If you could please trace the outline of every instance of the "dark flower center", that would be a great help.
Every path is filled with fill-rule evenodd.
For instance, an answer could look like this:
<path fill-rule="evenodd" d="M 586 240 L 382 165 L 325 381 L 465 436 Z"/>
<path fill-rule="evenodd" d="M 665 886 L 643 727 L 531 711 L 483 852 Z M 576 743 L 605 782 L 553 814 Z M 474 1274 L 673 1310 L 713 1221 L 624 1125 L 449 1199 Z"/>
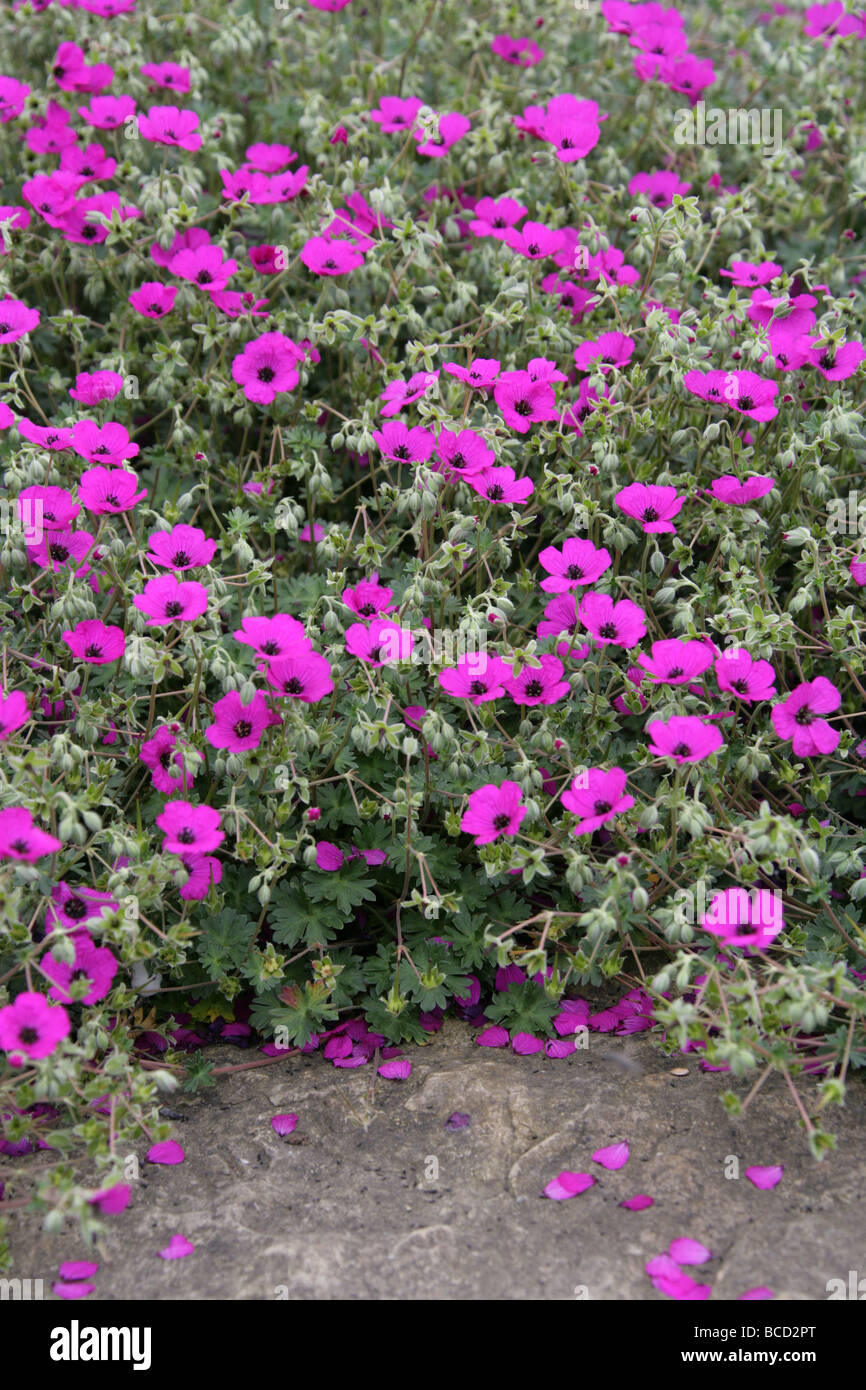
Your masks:
<path fill-rule="evenodd" d="M 102 647 L 94 642 L 85 648 L 84 655 L 86 658 L 95 659 L 102 655 Z"/>
<path fill-rule="evenodd" d="M 480 678 L 472 681 L 469 688 L 470 690 L 470 694 L 477 696 L 486 693 L 488 687 Z"/>
<path fill-rule="evenodd" d="M 257 374 L 259 380 L 265 383 L 269 383 L 274 379 L 275 375 L 274 369 L 268 366 L 261 367 Z"/>
<path fill-rule="evenodd" d="M 173 751 L 171 747 L 167 747 L 159 754 L 159 761 L 162 767 L 167 771 L 169 769 Z"/>
<path fill-rule="evenodd" d="M 28 842 L 20 838 L 10 844 L 12 849 L 19 854 L 24 855 L 28 852 L 29 848 Z"/>
<path fill-rule="evenodd" d="M 64 914 L 74 920 L 80 920 L 86 917 L 88 909 L 86 904 L 80 897 L 72 896 L 67 901 L 63 907 Z"/>
<path fill-rule="evenodd" d="M 64 563 L 69 557 L 69 549 L 64 545 L 55 541 L 49 547 L 49 553 L 52 559 L 60 563 Z"/>
<path fill-rule="evenodd" d="M 489 487 L 487 495 L 489 500 L 500 500 L 503 496 L 503 489 L 501 485 L 497 483 Z"/>
<path fill-rule="evenodd" d="M 539 696 L 543 693 L 544 687 L 542 681 L 536 678 L 528 682 L 525 688 L 525 693 L 529 696 L 534 698 Z"/>
<path fill-rule="evenodd" d="M 294 695 L 298 695 L 302 693 L 303 687 L 299 678 L 294 676 L 287 681 L 284 686 L 285 693 Z"/>
<path fill-rule="evenodd" d="M 234 726 L 234 732 L 238 738 L 243 739 L 249 737 L 252 731 L 252 724 L 246 720 L 239 720 Z"/>
<path fill-rule="evenodd" d="M 814 712 L 808 706 L 804 706 L 798 710 L 795 716 L 795 722 L 802 726 L 809 725 L 816 717 Z"/>
<path fill-rule="evenodd" d="M 583 569 L 577 564 L 570 565 L 566 571 L 567 578 L 574 580 L 580 580 L 583 576 Z"/>
<path fill-rule="evenodd" d="M 493 824 L 494 828 L 498 831 L 505 829 L 508 825 L 510 821 L 508 813 L 501 812 L 494 817 Z"/>
<path fill-rule="evenodd" d="M 410 452 L 407 445 L 398 445 L 393 452 L 394 457 L 406 461 L 410 460 Z"/>
<path fill-rule="evenodd" d="M 532 412 L 532 408 L 531 404 L 528 400 L 522 399 L 514 403 L 514 412 L 523 417 L 529 416 Z"/>
<path fill-rule="evenodd" d="M 261 649 L 262 653 L 269 656 L 273 656 L 278 654 L 280 650 L 280 647 L 278 643 L 271 638 L 262 644 Z"/>
<path fill-rule="evenodd" d="M 195 834 L 193 830 L 189 828 L 183 828 L 176 836 L 177 841 L 183 844 L 193 844 L 195 841 Z"/>
<path fill-rule="evenodd" d="M 165 605 L 165 616 L 174 618 L 183 613 L 183 604 L 177 600 L 172 600 Z"/>
<path fill-rule="evenodd" d="M 360 615 L 366 617 L 374 615 L 377 610 L 374 604 L 368 603 L 361 606 L 359 610 Z"/>
<path fill-rule="evenodd" d="M 748 690 L 748 681 L 744 678 L 739 678 L 731 683 L 731 688 L 735 691 L 742 694 L 746 693 Z"/>
<path fill-rule="evenodd" d="M 740 409 L 745 410 L 754 409 L 754 401 L 752 397 L 748 396 L 744 396 L 739 399 L 737 403 Z"/>
<path fill-rule="evenodd" d="M 669 679 L 673 679 L 678 678 L 683 675 L 683 668 L 679 667 L 675 667 L 670 669 L 668 677 Z"/>
<path fill-rule="evenodd" d="M 323 268 L 330 269 L 337 269 L 337 263 L 333 258 L 329 258 L 323 262 Z"/>
<path fill-rule="evenodd" d="M 832 369 L 835 365 L 835 351 L 829 349 L 823 353 L 819 364 L 826 369 Z"/>
<path fill-rule="evenodd" d="M 680 743 L 673 750 L 675 756 L 684 757 L 688 757 L 691 751 L 688 745 L 684 743 Z"/>
<path fill-rule="evenodd" d="M 21 1042 L 27 1045 L 31 1045 L 37 1042 L 38 1038 L 38 1031 L 32 1027 L 26 1026 L 19 1031 L 19 1038 Z"/>
<path fill-rule="evenodd" d="M 617 635 L 617 629 L 614 622 L 609 622 L 600 627 L 600 635 L 605 638 L 610 640 L 615 638 Z"/>
<path fill-rule="evenodd" d="M 118 497 L 114 494 L 109 494 L 104 499 L 106 504 L 116 507 L 121 506 Z"/>
<path fill-rule="evenodd" d="M 179 549 L 173 557 L 173 562 L 175 566 L 180 567 L 188 566 L 190 563 L 190 556 L 185 552 Z"/>
<path fill-rule="evenodd" d="M 203 269 L 198 274 L 196 278 L 198 284 L 203 284 L 211 283 L 213 278 L 210 272 Z"/>
<path fill-rule="evenodd" d="M 611 809 L 611 803 L 601 800 L 599 800 L 594 803 L 594 814 L 598 816 L 608 814 Z"/>
<path fill-rule="evenodd" d="M 538 243 L 528 243 L 527 250 L 530 255 L 538 255 L 540 251 L 540 247 Z"/>
<path fill-rule="evenodd" d="M 643 519 L 646 522 L 654 522 L 658 520 L 658 511 L 653 507 L 649 507 L 644 510 Z"/>

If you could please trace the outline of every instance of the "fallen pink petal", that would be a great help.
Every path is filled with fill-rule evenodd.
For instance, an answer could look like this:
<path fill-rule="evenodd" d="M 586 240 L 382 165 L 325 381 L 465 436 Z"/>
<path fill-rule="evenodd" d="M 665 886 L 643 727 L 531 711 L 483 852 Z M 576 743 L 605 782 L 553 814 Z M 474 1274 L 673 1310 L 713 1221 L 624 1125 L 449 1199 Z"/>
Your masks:
<path fill-rule="evenodd" d="M 151 1146 L 146 1155 L 147 1161 L 154 1164 L 169 1165 L 176 1165 L 182 1163 L 185 1158 L 184 1150 L 178 1142 L 173 1140 L 159 1142 Z"/>
<path fill-rule="evenodd" d="M 592 1160 L 607 1169 L 613 1171 L 619 1170 L 627 1164 L 629 1157 L 629 1147 L 627 1142 L 621 1142 L 596 1150 L 592 1155 Z"/>
<path fill-rule="evenodd" d="M 296 1127 L 298 1122 L 298 1115 L 294 1113 L 284 1113 L 273 1116 L 271 1123 L 272 1127 L 277 1135 L 282 1136 L 292 1133 Z"/>
<path fill-rule="evenodd" d="M 595 1184 L 595 1178 L 590 1174 L 563 1170 L 545 1186 L 543 1195 L 553 1200 L 567 1200 L 586 1191 Z"/>
<path fill-rule="evenodd" d="M 184 1258 L 194 1252 L 195 1246 L 182 1234 L 177 1233 L 172 1235 L 167 1246 L 158 1252 L 161 1259 L 172 1260 Z"/>
<path fill-rule="evenodd" d="M 784 1165 L 759 1166 L 755 1165 L 745 1169 L 745 1176 L 758 1188 L 762 1190 L 772 1189 L 782 1180 Z"/>
<path fill-rule="evenodd" d="M 412 1063 L 404 1059 L 394 1059 L 385 1062 L 377 1068 L 378 1074 L 389 1080 L 406 1080 L 412 1073 Z"/>

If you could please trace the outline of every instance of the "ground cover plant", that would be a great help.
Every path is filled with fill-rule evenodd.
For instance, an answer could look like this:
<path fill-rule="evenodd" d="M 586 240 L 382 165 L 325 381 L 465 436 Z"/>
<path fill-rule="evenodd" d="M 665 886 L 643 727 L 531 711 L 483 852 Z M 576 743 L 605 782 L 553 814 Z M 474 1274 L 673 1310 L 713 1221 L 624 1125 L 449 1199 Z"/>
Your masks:
<path fill-rule="evenodd" d="M 836 3 L 808 6 L 481 3 L 314 0 L 299 4 L 27 0 L 0 19 L 0 446 L 3 450 L 0 749 L 0 1039 L 4 1152 L 22 1160 L 0 1209 L 28 1203 L 26 1155 L 51 1149 L 34 1198 L 53 1228 L 75 1215 L 87 1229 L 129 1200 L 122 1155 L 144 1138 L 161 1161 L 177 1160 L 163 1105 L 173 1089 L 216 1083 L 207 1041 L 260 1045 L 255 1065 L 307 1048 L 346 1068 L 380 1062 L 394 1078 L 450 1010 L 478 1029 L 478 1043 L 562 1058 L 600 1032 L 654 1031 L 660 1045 L 732 1076 L 725 1104 L 738 1113 L 775 1070 L 816 1157 L 834 1144 L 826 1115 L 866 1056 L 864 617 L 864 57 L 865 17 Z M 97 1190 L 79 1181 L 85 1158 L 104 1174 Z"/>

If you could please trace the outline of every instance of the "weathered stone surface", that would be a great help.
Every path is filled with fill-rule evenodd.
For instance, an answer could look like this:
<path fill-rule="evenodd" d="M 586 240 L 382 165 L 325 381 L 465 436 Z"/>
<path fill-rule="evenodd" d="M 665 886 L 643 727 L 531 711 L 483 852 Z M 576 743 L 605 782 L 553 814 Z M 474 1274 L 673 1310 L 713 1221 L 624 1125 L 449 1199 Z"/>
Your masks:
<path fill-rule="evenodd" d="M 143 1164 L 129 1209 L 107 1221 L 93 1299 L 532 1299 L 659 1300 L 642 1268 L 676 1236 L 690 1235 L 714 1250 L 714 1261 L 693 1274 L 713 1286 L 715 1298 L 736 1299 L 746 1288 L 767 1283 L 784 1300 L 823 1300 L 828 1280 L 866 1271 L 866 1086 L 854 1080 L 845 1109 L 831 1116 L 840 1147 L 819 1165 L 810 1156 L 784 1084 L 767 1083 L 744 1120 L 732 1123 L 717 1098 L 730 1079 L 702 1072 L 691 1058 L 684 1078 L 645 1038 L 601 1039 L 562 1062 L 478 1049 L 465 1025 L 449 1022 L 427 1048 L 407 1049 L 415 1069 L 406 1083 L 383 1081 L 372 1067 L 339 1071 L 313 1055 L 227 1076 L 213 1090 L 170 1102 L 185 1118 L 174 1126 L 187 1160 L 176 1168 Z M 48 1237 L 27 1213 L 12 1222 L 13 1275 L 53 1281 L 60 1261 L 86 1256 L 76 1231 Z M 594 1173 L 596 1187 L 561 1204 L 540 1198 L 544 1185 L 563 1168 Z M 626 1168 L 608 1173 L 590 1160 L 594 1149 L 624 1139 L 632 1149 Z M 758 1191 L 742 1174 L 747 1165 L 785 1163 L 783 1182 L 772 1191 Z M 165 1262 L 156 1254 L 178 1230 L 196 1244 L 193 1256 Z M 280 1140 L 271 1129 L 271 1116 L 286 1110 L 300 1115 L 294 1135 Z M 653 1209 L 631 1214 L 617 1204 L 641 1191 L 656 1198 Z M 444 1123 L 455 1110 L 470 1114 L 470 1126 L 450 1132 Z M 739 1157 L 740 1179 L 725 1179 L 727 1157 Z M 34 1174 L 47 1156 L 31 1160 Z"/>

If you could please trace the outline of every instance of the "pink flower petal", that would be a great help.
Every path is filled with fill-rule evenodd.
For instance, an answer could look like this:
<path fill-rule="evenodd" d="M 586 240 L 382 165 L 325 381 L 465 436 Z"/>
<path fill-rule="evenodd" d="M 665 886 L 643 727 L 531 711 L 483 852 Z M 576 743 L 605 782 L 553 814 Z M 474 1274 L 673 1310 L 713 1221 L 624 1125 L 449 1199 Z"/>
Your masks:
<path fill-rule="evenodd" d="M 755 1166 L 748 1167 L 745 1171 L 745 1176 L 758 1188 L 764 1190 L 773 1188 L 781 1181 L 785 1165 Z"/>
<path fill-rule="evenodd" d="M 274 1116 L 271 1121 L 272 1127 L 277 1135 L 283 1136 L 291 1133 L 296 1127 L 298 1120 L 297 1114 L 293 1113 L 282 1113 Z"/>
<path fill-rule="evenodd" d="M 83 1282 L 77 1282 L 61 1283 L 53 1284 L 52 1289 L 56 1296 L 68 1300 L 73 1300 L 89 1296 L 96 1289 L 94 1284 Z"/>
<path fill-rule="evenodd" d="M 699 1242 L 689 1238 L 682 1237 L 672 1240 L 669 1246 L 669 1254 L 679 1265 L 700 1265 L 713 1258 L 712 1252 Z"/>
<path fill-rule="evenodd" d="M 596 1181 L 592 1175 L 586 1173 L 572 1172 L 568 1170 L 563 1170 L 544 1188 L 544 1195 L 553 1200 L 567 1200 L 589 1189 Z"/>
<path fill-rule="evenodd" d="M 654 1205 L 654 1199 L 646 1194 L 639 1194 L 632 1198 L 622 1201 L 619 1205 L 627 1210 L 634 1211 L 638 1211 L 646 1209 Z"/>
<path fill-rule="evenodd" d="M 496 1025 L 491 1025 L 483 1030 L 476 1039 L 476 1044 L 483 1047 L 490 1047 L 495 1048 L 507 1045 L 509 1039 L 509 1035 L 507 1029 Z"/>
<path fill-rule="evenodd" d="M 60 1265 L 58 1272 L 60 1279 L 70 1281 L 85 1280 L 96 1274 L 99 1268 L 99 1263 L 87 1261 L 67 1261 Z"/>
<path fill-rule="evenodd" d="M 182 1234 L 177 1233 L 171 1236 L 168 1246 L 159 1252 L 159 1257 L 168 1260 L 183 1258 L 194 1252 L 195 1246 Z"/>
<path fill-rule="evenodd" d="M 556 1059 L 560 1059 L 572 1054 L 576 1049 L 576 1045 L 572 1037 L 567 1037 L 550 1040 L 545 1044 L 545 1055 L 549 1058 Z"/>
<path fill-rule="evenodd" d="M 593 1153 L 592 1160 L 609 1170 L 615 1171 L 625 1166 L 629 1157 L 629 1147 L 627 1141 L 599 1149 Z"/>
<path fill-rule="evenodd" d="M 147 1161 L 155 1164 L 174 1165 L 183 1162 L 185 1158 L 185 1154 L 180 1144 L 172 1139 L 154 1144 L 147 1152 L 146 1157 Z"/>
<path fill-rule="evenodd" d="M 739 1295 L 739 1301 L 754 1301 L 774 1299 L 776 1294 L 766 1286 L 756 1286 Z"/>
<path fill-rule="evenodd" d="M 380 1075 L 387 1079 L 400 1080 L 405 1080 L 410 1076 L 412 1069 L 412 1064 L 408 1060 L 402 1059 L 396 1059 L 385 1062 L 376 1069 Z"/>
<path fill-rule="evenodd" d="M 529 1033 L 522 1032 L 515 1035 L 512 1044 L 513 1051 L 520 1055 L 531 1055 L 544 1050 L 544 1041 Z"/>

